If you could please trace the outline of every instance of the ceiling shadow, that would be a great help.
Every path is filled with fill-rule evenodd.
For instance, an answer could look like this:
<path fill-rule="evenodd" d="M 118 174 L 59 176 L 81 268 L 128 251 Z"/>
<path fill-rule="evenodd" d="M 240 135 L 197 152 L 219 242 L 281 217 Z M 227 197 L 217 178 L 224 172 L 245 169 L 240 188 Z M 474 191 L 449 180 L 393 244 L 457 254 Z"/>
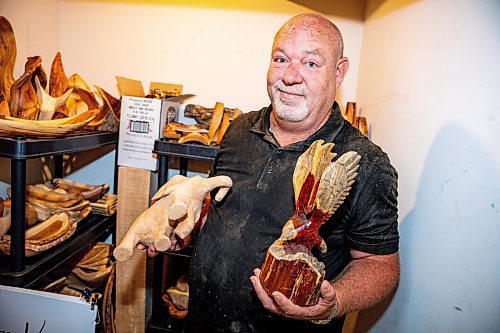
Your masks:
<path fill-rule="evenodd" d="M 253 0 L 240 0 L 236 1 L 224 0 L 155 0 L 61 0 L 64 2 L 86 2 L 90 3 L 94 2 L 103 3 L 132 4 L 158 6 L 168 6 L 191 7 L 201 8 L 239 10 L 247 11 L 264 12 L 286 13 L 290 13 L 294 14 L 302 12 L 300 5 L 294 6 L 287 6 L 285 1 Z"/>
<path fill-rule="evenodd" d="M 422 0 L 374 0 L 366 2 L 365 13 L 364 19 L 380 17 L 384 16 L 392 12 L 396 11 L 413 4 Z"/>
<path fill-rule="evenodd" d="M 340 0 L 290 0 L 289 1 L 311 9 L 311 10 L 316 11 L 325 15 L 342 17 L 359 21 L 363 21 L 365 16 L 365 0 L 352 0 L 350 1 Z"/>

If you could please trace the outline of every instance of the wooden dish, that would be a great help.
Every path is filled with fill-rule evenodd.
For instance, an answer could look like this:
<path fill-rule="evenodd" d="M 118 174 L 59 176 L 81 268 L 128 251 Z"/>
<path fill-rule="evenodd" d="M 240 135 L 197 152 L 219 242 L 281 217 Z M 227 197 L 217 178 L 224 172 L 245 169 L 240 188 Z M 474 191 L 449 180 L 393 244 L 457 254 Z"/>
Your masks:
<path fill-rule="evenodd" d="M 53 215 L 48 219 L 27 230 L 26 233 L 25 248 L 27 257 L 35 255 L 47 250 L 69 238 L 76 231 L 76 223 L 71 222 L 67 213 L 62 212 Z M 10 235 L 5 235 L 0 242 L 0 251 L 10 256 L 10 251 L 11 239 Z"/>
<path fill-rule="evenodd" d="M 18 119 L 14 121 L 11 116 L 5 119 L 0 118 L 0 134 L 5 134 L 8 136 L 20 136 L 41 138 L 52 138 L 64 136 L 80 130 L 95 118 L 98 110 L 91 110 L 76 116 L 75 116 L 68 120 L 68 118 L 60 119 L 60 122 L 51 121 Z M 80 119 L 82 121 L 75 122 Z"/>

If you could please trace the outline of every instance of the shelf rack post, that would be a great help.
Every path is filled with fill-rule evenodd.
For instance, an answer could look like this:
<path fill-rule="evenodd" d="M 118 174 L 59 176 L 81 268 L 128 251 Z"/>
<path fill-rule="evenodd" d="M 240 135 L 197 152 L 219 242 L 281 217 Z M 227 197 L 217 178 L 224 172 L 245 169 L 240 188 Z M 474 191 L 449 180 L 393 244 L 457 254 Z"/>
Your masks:
<path fill-rule="evenodd" d="M 20 272 L 24 270 L 25 254 L 25 250 L 24 246 L 25 242 L 25 231 L 26 227 L 25 222 L 25 207 L 26 173 L 26 159 L 11 159 L 11 195 L 12 199 L 11 204 L 11 245 L 10 249 L 11 253 L 10 267 L 13 272 Z"/>

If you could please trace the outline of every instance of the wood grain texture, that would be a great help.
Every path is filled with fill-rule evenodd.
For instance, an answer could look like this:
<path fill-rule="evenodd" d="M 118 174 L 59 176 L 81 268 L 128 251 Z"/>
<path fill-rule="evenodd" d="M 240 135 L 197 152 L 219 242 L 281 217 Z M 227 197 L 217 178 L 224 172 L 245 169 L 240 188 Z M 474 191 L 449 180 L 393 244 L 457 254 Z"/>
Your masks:
<path fill-rule="evenodd" d="M 315 246 L 324 254 L 327 250 L 326 244 L 319 234 L 318 230 L 332 215 L 347 196 L 357 174 L 358 163 L 360 158 L 358 154 L 352 151 L 344 154 L 336 161 L 332 162 L 335 155 L 332 151 L 333 143 L 324 144 L 323 140 L 317 140 L 299 157 L 294 171 L 293 182 L 296 201 L 296 208 L 294 213 L 284 226 L 281 235 L 269 248 L 259 277 L 263 288 L 270 295 L 275 291 L 279 291 L 287 297 L 295 304 L 302 306 L 317 304 L 320 294 L 320 287 L 325 275 L 324 264 L 318 261 L 312 254 L 312 250 Z"/>
<path fill-rule="evenodd" d="M 116 329 L 118 333 L 143 333 L 145 329 L 146 272 L 146 254 L 142 255 L 137 255 L 125 262 L 116 262 L 116 315 L 115 317 Z M 134 220 L 149 206 L 150 172 L 146 170 L 127 167 L 119 167 L 118 174 L 118 195 L 116 237 L 118 243 L 122 240 Z"/>

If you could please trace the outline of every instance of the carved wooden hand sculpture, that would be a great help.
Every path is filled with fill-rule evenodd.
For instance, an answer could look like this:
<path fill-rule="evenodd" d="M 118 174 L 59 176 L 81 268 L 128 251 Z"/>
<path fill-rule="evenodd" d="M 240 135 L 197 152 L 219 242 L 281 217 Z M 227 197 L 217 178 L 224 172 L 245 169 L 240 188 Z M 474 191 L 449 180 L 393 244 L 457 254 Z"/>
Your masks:
<path fill-rule="evenodd" d="M 355 152 L 348 152 L 344 154 L 335 162 L 331 162 L 336 155 L 332 153 L 333 143 L 323 144 L 323 140 L 316 140 L 306 152 L 299 157 L 294 172 L 293 179 L 296 207 L 294 214 L 283 227 L 281 236 L 269 247 L 260 275 L 260 282 L 267 293 L 271 294 L 275 291 L 281 292 L 294 303 L 301 306 L 317 304 L 320 293 L 320 287 L 325 275 L 324 264 L 318 261 L 311 253 L 313 247 L 318 246 L 322 253 L 327 251 L 325 242 L 319 235 L 318 230 L 322 224 L 326 222 L 345 199 L 357 175 L 358 163 L 361 157 Z"/>
<path fill-rule="evenodd" d="M 207 178 L 196 176 L 189 178 L 177 174 L 159 189 L 152 199 L 152 205 L 135 220 L 120 244 L 113 252 L 115 258 L 119 261 L 124 261 L 130 258 L 136 245 L 141 243 L 147 246 L 154 245 L 158 251 L 167 251 L 171 245 L 171 237 L 174 233 L 181 239 L 188 237 L 200 217 L 205 196 L 213 189 L 220 187 L 215 197 L 215 201 L 221 201 L 232 186 L 232 180 L 226 176 L 218 176 Z"/>

